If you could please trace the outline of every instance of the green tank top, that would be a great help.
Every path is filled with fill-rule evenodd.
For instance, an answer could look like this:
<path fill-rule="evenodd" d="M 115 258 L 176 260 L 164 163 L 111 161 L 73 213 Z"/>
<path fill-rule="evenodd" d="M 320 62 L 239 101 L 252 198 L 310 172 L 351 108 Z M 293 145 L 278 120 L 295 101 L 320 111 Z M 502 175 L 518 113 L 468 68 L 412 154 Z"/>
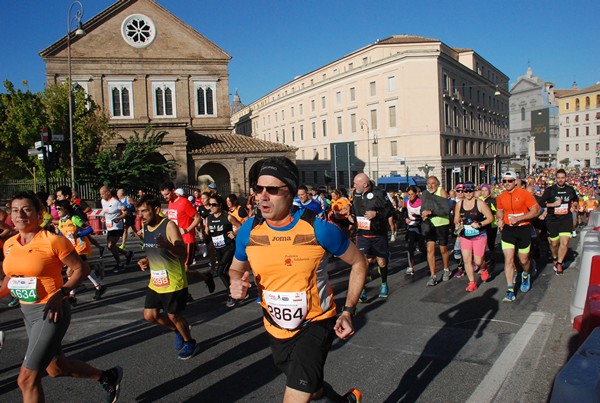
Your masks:
<path fill-rule="evenodd" d="M 432 225 L 436 227 L 438 227 L 451 224 L 450 223 L 450 219 L 446 217 L 441 217 L 435 216 L 430 219 Z M 438 187 L 438 188 L 434 194 L 441 197 L 441 188 Z"/>
<path fill-rule="evenodd" d="M 188 287 L 187 278 L 185 271 L 184 263 L 165 249 L 158 247 L 156 240 L 159 233 L 167 241 L 168 239 L 166 231 L 167 225 L 170 221 L 165 217 L 152 231 L 145 225 L 143 225 L 144 241 L 144 249 L 149 261 L 149 269 L 151 276 L 148 287 L 158 293 L 167 293 L 181 290 Z"/>

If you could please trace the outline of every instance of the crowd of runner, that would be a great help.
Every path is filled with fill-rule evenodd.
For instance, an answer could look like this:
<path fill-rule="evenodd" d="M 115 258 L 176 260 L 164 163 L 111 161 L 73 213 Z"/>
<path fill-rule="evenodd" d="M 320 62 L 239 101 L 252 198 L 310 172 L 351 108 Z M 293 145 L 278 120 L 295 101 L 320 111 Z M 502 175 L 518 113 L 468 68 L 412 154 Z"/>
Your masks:
<path fill-rule="evenodd" d="M 414 276 L 419 258 L 429 272 L 427 287 L 466 276 L 466 292 L 473 292 L 496 275 L 497 235 L 503 257 L 506 286 L 505 303 L 530 290 L 537 260 L 548 255 L 558 276 L 568 268 L 568 242 L 597 207 L 598 174 L 593 170 L 545 169 L 522 179 L 513 171 L 504 172 L 495 184 L 458 183 L 453 189 L 444 189 L 436 176 L 428 177 L 425 189 L 414 186 L 394 193 L 381 190 L 365 173 L 355 176 L 352 189 L 314 189 L 299 183 L 297 167 L 283 156 L 265 160 L 249 197 L 242 201 L 235 193 L 222 197 L 213 183 L 188 195 L 169 181 L 159 187 L 166 209 L 159 198 L 139 192 L 136 199 L 127 195 L 124 189 L 98 188 L 107 247 L 114 260 L 114 274 L 128 269 L 135 254 L 126 248 L 128 239 L 135 236 L 143 251 L 136 265 L 150 276 L 143 311 L 145 321 L 173 330 L 177 359 L 186 360 L 197 354 L 197 345 L 184 314 L 187 303 L 194 299 L 188 291 L 188 278 L 203 280 L 212 294 L 215 288 L 214 277 L 218 277 L 229 292 L 224 304 L 232 309 L 248 297 L 248 288 L 256 287 L 274 359 L 287 378 L 284 401 L 360 402 L 361 392 L 353 388 L 342 396 L 323 380 L 323 367 L 335 335 L 343 340 L 353 335 L 352 319 L 358 303 L 370 301 L 365 285 L 378 275 L 380 282 L 376 298 L 389 298 L 388 274 L 390 266 Z M 24 401 L 43 401 L 41 375 L 82 377 L 100 381 L 109 402 L 118 400 L 123 370 L 119 365 L 103 372 L 82 362 L 70 360 L 61 352 L 61 341 L 70 324 L 70 306 L 77 304 L 77 293 L 85 277 L 95 288 L 93 299 L 98 301 L 108 290 L 101 277 L 90 268 L 89 259 L 94 244 L 102 258 L 106 249 L 92 235 L 85 204 L 69 186 L 61 186 L 51 195 L 20 192 L 9 202 L 7 211 L 0 209 L 0 241 L 3 245 L 0 298 L 10 295 L 9 307 L 21 307 L 30 341 L 18 380 Z M 327 265 L 332 255 L 350 264 L 351 269 L 345 306 L 337 310 L 327 275 Z M 405 243 L 407 254 L 402 267 L 390 259 L 390 243 Z M 198 270 L 199 258 L 208 258 L 210 270 Z M 441 268 L 435 255 L 438 249 L 441 256 Z M 458 264 L 451 270 L 451 256 Z M 0 331 L 0 349 L 5 338 Z"/>

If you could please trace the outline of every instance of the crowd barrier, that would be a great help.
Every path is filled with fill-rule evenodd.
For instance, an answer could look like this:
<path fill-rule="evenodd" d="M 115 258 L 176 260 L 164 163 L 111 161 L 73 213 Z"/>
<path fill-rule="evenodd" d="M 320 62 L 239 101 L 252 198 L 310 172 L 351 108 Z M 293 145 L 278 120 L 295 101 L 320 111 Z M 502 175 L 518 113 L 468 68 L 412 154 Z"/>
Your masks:
<path fill-rule="evenodd" d="M 578 257 L 577 269 L 579 269 L 579 273 L 575 281 L 575 287 L 572 301 L 570 305 L 570 318 L 576 329 L 580 328 L 580 322 L 581 318 L 575 319 L 579 316 L 582 315 L 587 296 L 590 279 L 590 275 L 593 257 L 600 254 L 600 231 L 587 231 L 584 237 L 579 241 L 582 246 L 582 252 Z"/>

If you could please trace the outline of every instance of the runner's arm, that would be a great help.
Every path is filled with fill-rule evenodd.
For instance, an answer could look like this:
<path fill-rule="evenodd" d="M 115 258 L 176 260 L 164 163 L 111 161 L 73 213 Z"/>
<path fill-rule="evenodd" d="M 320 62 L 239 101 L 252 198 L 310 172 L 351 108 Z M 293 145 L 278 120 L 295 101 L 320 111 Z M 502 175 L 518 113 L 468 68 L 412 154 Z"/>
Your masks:
<path fill-rule="evenodd" d="M 251 287 L 251 283 L 248 280 L 250 276 L 250 266 L 249 262 L 243 262 L 234 257 L 234 258 L 229 270 L 230 284 L 230 291 L 232 299 L 240 300 L 245 298 L 247 294 L 247 290 Z"/>
<path fill-rule="evenodd" d="M 343 254 L 339 256 L 343 261 L 351 265 L 351 269 L 345 306 L 350 307 L 356 307 L 359 296 L 364 286 L 368 265 L 366 258 L 359 250 L 354 243 L 350 243 L 347 249 Z M 340 339 L 345 340 L 354 334 L 354 329 L 352 325 L 352 314 L 346 311 L 342 311 L 334 326 L 335 333 Z"/>
<path fill-rule="evenodd" d="M 166 250 L 174 256 L 178 258 L 183 261 L 185 261 L 187 257 L 187 250 L 182 238 L 178 227 L 174 222 L 170 221 L 167 225 L 166 230 L 167 237 L 168 239 L 164 246 Z"/>
<path fill-rule="evenodd" d="M 189 227 L 185 228 L 184 229 L 184 233 L 187 233 L 195 229 L 200 223 L 202 219 L 202 218 L 199 212 L 196 212 L 194 216 L 194 217 L 193 221 Z"/>

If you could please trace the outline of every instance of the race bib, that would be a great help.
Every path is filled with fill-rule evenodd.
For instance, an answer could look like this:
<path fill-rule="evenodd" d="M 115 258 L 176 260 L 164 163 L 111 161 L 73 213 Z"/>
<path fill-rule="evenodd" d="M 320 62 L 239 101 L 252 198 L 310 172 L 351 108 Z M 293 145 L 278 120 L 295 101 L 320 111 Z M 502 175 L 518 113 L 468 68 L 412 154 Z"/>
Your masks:
<path fill-rule="evenodd" d="M 464 234 L 466 237 L 470 237 L 479 235 L 480 233 L 479 229 L 473 228 L 472 225 L 464 225 Z"/>
<path fill-rule="evenodd" d="M 568 214 L 569 212 L 569 204 L 567 203 L 563 203 L 559 206 L 554 208 L 554 214 L 561 215 Z"/>
<path fill-rule="evenodd" d="M 166 270 L 151 270 L 151 274 L 152 284 L 156 287 L 166 287 L 170 285 L 170 280 L 169 282 L 168 274 Z"/>
<path fill-rule="evenodd" d="M 225 244 L 225 239 L 224 235 L 220 235 L 212 237 L 212 241 L 215 248 L 220 248 L 225 247 L 226 243 Z"/>
<path fill-rule="evenodd" d="M 358 229 L 365 230 L 370 230 L 371 228 L 371 221 L 365 217 L 363 216 L 358 216 L 357 219 L 357 223 Z"/>
<path fill-rule="evenodd" d="M 519 217 L 524 215 L 524 213 L 520 213 L 518 214 L 508 214 L 509 221 L 510 223 L 510 219 L 513 218 Z M 517 224 L 519 226 L 525 225 L 527 224 L 522 222 Z"/>
<path fill-rule="evenodd" d="M 106 219 L 105 223 L 107 230 L 111 230 L 113 228 L 113 224 L 114 225 L 112 220 Z"/>
<path fill-rule="evenodd" d="M 177 210 L 172 209 L 168 209 L 167 211 L 167 215 L 168 219 L 178 224 L 177 218 Z"/>
<path fill-rule="evenodd" d="M 267 306 L 268 312 L 275 323 L 281 328 L 291 330 L 298 328 L 304 321 L 308 312 L 306 294 L 305 292 L 274 292 L 263 290 L 263 298 Z"/>
<path fill-rule="evenodd" d="M 34 303 L 38 301 L 38 295 L 36 290 L 37 282 L 37 277 L 12 277 L 8 283 L 8 287 L 11 291 L 12 295 L 19 299 L 21 302 L 30 303 Z"/>

